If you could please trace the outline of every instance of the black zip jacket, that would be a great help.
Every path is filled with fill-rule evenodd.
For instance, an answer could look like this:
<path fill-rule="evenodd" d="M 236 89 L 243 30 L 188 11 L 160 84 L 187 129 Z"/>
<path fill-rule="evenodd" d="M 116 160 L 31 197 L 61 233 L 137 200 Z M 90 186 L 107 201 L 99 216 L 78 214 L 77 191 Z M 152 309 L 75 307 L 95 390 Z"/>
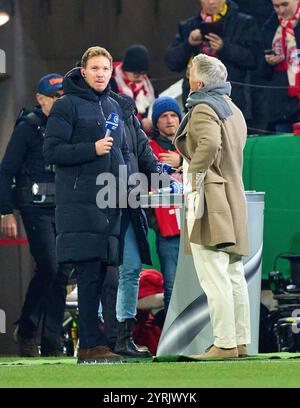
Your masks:
<path fill-rule="evenodd" d="M 260 34 L 256 23 L 253 17 L 238 12 L 238 7 L 233 1 L 228 0 L 228 9 L 227 13 L 222 19 L 224 23 L 223 32 L 224 47 L 218 53 L 218 57 L 224 64 L 228 71 L 228 80 L 244 83 L 247 72 L 256 68 L 260 55 L 259 51 L 260 47 Z M 173 43 L 166 49 L 165 60 L 167 65 L 170 70 L 180 72 L 186 69 L 190 58 L 199 54 L 200 50 L 199 46 L 194 47 L 189 44 L 188 40 L 190 32 L 196 29 L 200 29 L 201 24 L 203 20 L 200 15 L 190 18 L 179 23 L 178 32 Z M 243 85 L 233 85 L 231 97 L 237 106 L 244 111 L 246 111 L 244 89 Z M 189 91 L 189 84 L 185 77 L 183 88 L 183 98 L 184 104 Z"/>
<path fill-rule="evenodd" d="M 140 123 L 134 113 L 135 103 L 130 97 L 111 92 L 110 96 L 118 102 L 123 111 L 123 114 L 125 126 L 126 140 L 128 145 L 130 160 L 130 164 L 132 173 L 141 172 L 147 176 L 149 185 L 151 181 L 151 173 L 159 173 L 158 166 L 159 162 L 153 152 L 148 142 L 148 138 L 142 129 Z M 124 248 L 124 237 L 129 220 L 131 221 L 136 235 L 140 256 L 143 264 L 152 265 L 150 246 L 148 242 L 148 228 L 147 219 L 144 210 L 137 208 L 136 209 L 128 208 L 127 212 L 123 210 L 121 241 L 121 248 Z"/>
<path fill-rule="evenodd" d="M 121 212 L 119 208 L 99 208 L 97 200 L 105 186 L 96 183 L 97 177 L 107 173 L 114 174 L 118 187 L 119 165 L 130 165 L 129 156 L 124 129 L 124 122 L 123 113 L 118 103 L 110 97 L 108 87 L 103 93 L 97 94 L 86 84 L 81 75 L 80 68 L 75 68 L 66 75 L 63 82 L 64 96 L 55 102 L 47 123 L 44 153 L 47 163 L 56 165 L 56 202 L 57 250 L 58 262 L 74 262 L 98 259 L 112 265 L 116 265 L 120 262 L 119 251 L 119 240 L 121 221 Z M 96 156 L 95 142 L 106 135 L 105 122 L 111 112 L 119 114 L 119 127 L 112 133 L 113 141 L 113 147 L 110 153 L 102 156 Z M 109 187 L 114 194 L 115 190 L 111 183 Z"/>
<path fill-rule="evenodd" d="M 13 212 L 14 205 L 11 187 L 14 179 L 17 187 L 24 187 L 31 183 L 54 183 L 54 173 L 46 170 L 46 166 L 43 154 L 43 148 L 44 136 L 37 126 L 31 124 L 24 118 L 16 125 L 9 142 L 0 167 L 0 210 L 1 214 L 9 214 Z M 33 111 L 46 127 L 47 118 L 43 113 L 40 107 L 36 107 Z"/>

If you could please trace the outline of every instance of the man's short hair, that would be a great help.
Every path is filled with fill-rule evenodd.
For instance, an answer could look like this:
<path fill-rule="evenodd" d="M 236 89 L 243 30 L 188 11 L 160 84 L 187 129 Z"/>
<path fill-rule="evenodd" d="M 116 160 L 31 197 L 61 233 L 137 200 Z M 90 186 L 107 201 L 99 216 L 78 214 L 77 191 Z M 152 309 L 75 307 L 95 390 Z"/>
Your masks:
<path fill-rule="evenodd" d="M 105 48 L 97 46 L 93 46 L 95 47 L 90 47 L 90 48 L 86 50 L 81 59 L 81 66 L 84 68 L 86 68 L 89 58 L 90 59 L 97 56 L 103 56 L 107 58 L 110 62 L 110 63 L 112 67 L 113 59 L 111 55 Z"/>
<path fill-rule="evenodd" d="M 227 70 L 224 64 L 218 59 L 214 57 L 203 54 L 199 54 L 194 57 L 192 62 L 195 67 L 195 72 L 197 80 L 203 82 L 205 86 L 210 86 L 215 85 L 219 83 L 225 83 L 228 75 Z"/>

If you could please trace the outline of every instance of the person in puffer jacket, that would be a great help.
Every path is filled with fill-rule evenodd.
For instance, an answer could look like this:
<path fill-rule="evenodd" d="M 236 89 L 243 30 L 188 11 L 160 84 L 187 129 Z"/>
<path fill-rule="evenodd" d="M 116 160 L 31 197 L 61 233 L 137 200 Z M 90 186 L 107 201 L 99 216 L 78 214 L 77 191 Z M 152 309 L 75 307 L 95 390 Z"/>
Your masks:
<path fill-rule="evenodd" d="M 57 252 L 58 262 L 63 263 L 69 262 L 74 264 L 77 272 L 79 319 L 79 345 L 78 362 L 119 361 L 121 357 L 109 351 L 106 341 L 98 326 L 98 309 L 101 290 L 108 265 L 119 265 L 119 239 L 121 224 L 121 210 L 116 202 L 116 206 L 109 205 L 105 208 L 99 204 L 98 196 L 105 187 L 96 184 L 96 178 L 104 173 L 113 175 L 118 183 L 120 165 L 129 165 L 128 147 L 126 143 L 122 110 L 117 102 L 109 96 L 110 90 L 108 86 L 112 73 L 112 57 L 108 51 L 100 47 L 91 47 L 82 56 L 81 66 L 70 71 L 64 78 L 63 85 L 65 96 L 54 104 L 47 124 L 44 151 L 44 155 L 47 162 L 56 166 L 56 196 Z M 113 112 L 119 116 L 119 125 L 109 137 L 106 132 L 106 121 Z"/>

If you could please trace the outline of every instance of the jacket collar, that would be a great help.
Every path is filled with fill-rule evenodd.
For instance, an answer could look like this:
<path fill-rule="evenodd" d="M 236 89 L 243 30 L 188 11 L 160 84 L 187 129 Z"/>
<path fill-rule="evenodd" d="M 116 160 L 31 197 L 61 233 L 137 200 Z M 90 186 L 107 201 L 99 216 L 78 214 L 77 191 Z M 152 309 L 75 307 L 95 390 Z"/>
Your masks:
<path fill-rule="evenodd" d="M 118 103 L 121 108 L 123 112 L 124 121 L 125 120 L 126 120 L 132 115 L 135 113 L 135 104 L 133 99 L 126 95 L 120 94 L 118 94 L 110 90 L 109 95 L 112 98 Z"/>
<path fill-rule="evenodd" d="M 76 67 L 67 73 L 64 78 L 63 83 L 64 94 L 69 95 L 67 94 L 72 94 L 88 100 L 98 102 L 102 96 L 108 96 L 110 91 L 109 85 L 103 92 L 99 93 L 93 90 L 84 80 L 81 74 L 80 68 Z"/>

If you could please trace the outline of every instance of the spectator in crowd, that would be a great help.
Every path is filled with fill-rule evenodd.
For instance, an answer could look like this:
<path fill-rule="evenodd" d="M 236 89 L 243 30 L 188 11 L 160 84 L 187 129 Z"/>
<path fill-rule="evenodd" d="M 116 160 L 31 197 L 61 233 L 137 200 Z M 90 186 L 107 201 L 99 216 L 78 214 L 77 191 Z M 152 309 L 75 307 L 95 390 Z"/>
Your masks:
<path fill-rule="evenodd" d="M 151 227 L 156 231 L 156 244 L 162 272 L 164 280 L 164 298 L 165 310 L 167 313 L 172 292 L 176 272 L 180 238 L 180 231 L 176 214 L 176 210 L 173 206 L 168 208 L 161 207 L 148 211 L 149 219 Z M 176 100 L 166 96 L 157 98 L 153 105 L 152 116 L 152 121 L 154 129 L 154 133 L 152 138 L 149 143 L 154 153 L 161 162 L 170 164 L 176 169 L 181 166 L 182 160 L 173 143 L 173 141 L 181 119 L 181 113 L 180 108 Z"/>
<path fill-rule="evenodd" d="M 265 60 L 262 67 L 262 74 L 264 78 L 269 79 L 269 84 L 271 87 L 268 91 L 268 98 L 269 104 L 268 109 L 270 129 L 277 132 L 292 132 L 292 124 L 300 121 L 299 103 L 300 101 L 300 63 L 299 58 L 300 36 L 300 2 L 297 0 L 272 0 L 275 13 L 272 14 L 263 27 L 262 32 L 265 51 Z"/>
<path fill-rule="evenodd" d="M 15 339 L 18 343 L 20 356 L 25 357 L 39 357 L 36 338 L 40 321 L 42 322 L 41 341 L 41 356 L 55 356 L 63 353 L 60 341 L 65 303 L 67 278 L 59 268 L 56 260 L 55 247 L 56 231 L 55 222 L 54 171 L 52 167 L 46 166 L 43 155 L 43 146 L 46 123 L 53 104 L 62 94 L 62 76 L 54 73 L 44 76 L 39 82 L 36 97 L 38 104 L 29 114 L 22 110 L 15 127 L 5 153 L 0 170 L 0 194 L 1 232 L 9 238 L 16 238 L 18 234 L 18 228 L 13 209 L 17 207 L 20 211 L 29 243 L 30 251 L 35 261 L 36 267 L 35 273 L 28 287 L 24 304 L 14 335 Z M 14 195 L 11 187 L 15 177 Z"/>
<path fill-rule="evenodd" d="M 147 74 L 149 70 L 149 53 L 146 47 L 140 44 L 132 44 L 126 51 L 122 62 L 118 62 L 114 63 L 114 67 L 113 78 L 111 82 L 112 90 L 117 93 L 121 93 L 130 96 L 135 102 L 137 109 L 137 115 L 142 124 L 143 129 L 147 134 L 151 129 L 151 120 L 149 117 L 149 110 L 155 99 L 155 91 Z"/>
<path fill-rule="evenodd" d="M 255 70 L 250 70 L 247 75 L 246 82 L 252 85 L 245 88 L 246 92 L 246 101 L 248 104 L 248 111 L 249 115 L 247 118 L 248 134 L 262 134 L 269 131 L 268 128 L 268 114 L 267 114 L 269 107 L 267 97 L 267 80 L 261 77 L 259 63 Z M 260 32 L 263 25 L 272 12 L 273 10 L 272 0 L 234 0 L 237 4 L 241 13 L 249 14 L 256 19 Z M 260 47 L 257 51 L 257 55 L 259 55 L 259 60 L 264 59 L 264 54 L 263 41 L 260 39 Z"/>
<path fill-rule="evenodd" d="M 261 28 L 269 16 L 273 9 L 272 2 L 272 0 L 234 0 L 234 2 L 238 5 L 239 9 L 239 12 L 250 15 L 250 16 L 254 17 L 257 23 L 259 28 Z"/>
<path fill-rule="evenodd" d="M 57 200 L 56 217 L 58 234 L 57 241 L 58 263 L 72 262 L 76 269 L 77 275 L 79 318 L 79 341 L 78 362 L 119 361 L 121 357 L 109 351 L 104 335 L 99 331 L 98 311 L 102 286 L 108 265 L 119 265 L 119 239 L 121 224 L 121 210 L 100 202 L 96 198 L 105 186 L 97 186 L 96 178 L 103 173 L 113 174 L 118 185 L 120 165 L 129 165 L 128 147 L 125 138 L 123 113 L 118 103 L 109 95 L 110 89 L 108 85 L 112 74 L 112 57 L 106 49 L 99 47 L 91 47 L 83 54 L 81 68 L 75 68 L 66 75 L 63 84 L 65 96 L 55 103 L 47 123 L 44 153 L 47 162 L 56 165 L 56 196 Z M 119 115 L 119 125 L 112 133 L 113 137 L 106 135 L 106 121 L 112 112 Z"/>
<path fill-rule="evenodd" d="M 248 291 L 241 257 L 248 254 L 246 202 L 242 179 L 243 150 L 247 136 L 246 124 L 242 113 L 229 98 L 231 86 L 227 79 L 227 70 L 223 63 L 215 57 L 200 54 L 193 59 L 190 75 L 191 92 L 187 102 L 189 110 L 178 130 L 175 142 L 177 149 L 184 158 L 183 173 L 187 181 L 187 217 L 186 221 L 188 250 L 191 250 L 197 274 L 202 287 L 207 296 L 214 338 L 214 343 L 210 350 L 199 356 L 205 358 L 229 358 L 247 355 L 246 345 L 250 343 L 250 321 Z"/>
<path fill-rule="evenodd" d="M 232 94 L 232 99 L 243 112 L 246 112 L 245 91 L 243 84 L 248 70 L 256 67 L 259 55 L 257 51 L 259 48 L 259 32 L 256 23 L 252 17 L 239 13 L 237 5 L 231 0 L 200 0 L 200 11 L 198 15 L 188 19 L 179 23 L 179 28 L 175 39 L 171 45 L 167 48 L 165 58 L 167 66 L 170 70 L 179 72 L 186 70 L 183 86 L 183 101 L 184 105 L 189 92 L 189 86 L 188 79 L 192 58 L 200 52 L 212 56 L 219 58 L 227 67 L 230 80 L 242 83 L 233 85 Z"/>

